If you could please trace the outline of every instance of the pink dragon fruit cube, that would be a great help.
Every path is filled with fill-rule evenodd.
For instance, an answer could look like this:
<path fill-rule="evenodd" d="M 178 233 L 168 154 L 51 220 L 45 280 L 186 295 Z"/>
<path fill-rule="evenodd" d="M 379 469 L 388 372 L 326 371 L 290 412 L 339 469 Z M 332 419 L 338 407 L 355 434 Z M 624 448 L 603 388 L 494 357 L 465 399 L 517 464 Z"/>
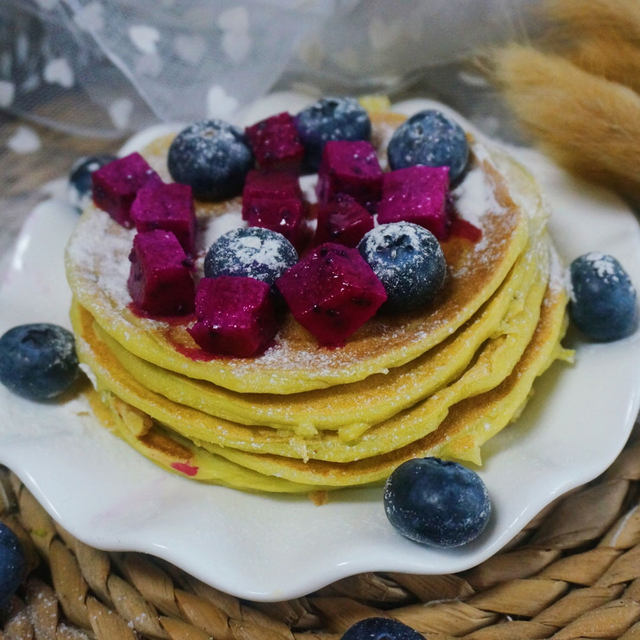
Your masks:
<path fill-rule="evenodd" d="M 242 202 L 242 217 L 252 226 L 264 227 L 281 233 L 297 248 L 301 248 L 305 235 L 305 208 L 297 174 L 291 171 L 261 171 L 253 170 L 248 173 L 243 191 Z"/>
<path fill-rule="evenodd" d="M 350 247 L 355 247 L 366 232 L 372 229 L 374 225 L 373 216 L 349 194 L 338 194 L 335 199 L 318 207 L 316 234 L 313 241 L 317 245 L 326 242 L 335 242 Z"/>
<path fill-rule="evenodd" d="M 351 195 L 364 206 L 371 207 L 380 199 L 383 175 L 374 147 L 367 141 L 358 141 L 337 140 L 327 142 L 324 146 L 316 190 L 319 203 L 325 203 L 332 199 L 339 193 L 345 193 Z"/>
<path fill-rule="evenodd" d="M 266 228 L 280 233 L 288 239 L 298 251 L 302 248 L 306 239 L 305 210 L 303 200 L 293 197 L 280 199 L 262 198 L 253 198 L 246 210 L 246 220 L 250 226 Z"/>
<path fill-rule="evenodd" d="M 150 231 L 156 229 L 161 229 L 173 232 L 187 254 L 194 255 L 195 246 L 196 220 L 191 186 L 177 183 L 166 184 L 160 181 L 150 181 L 139 190 L 131 206 L 131 218 L 138 231 Z"/>
<path fill-rule="evenodd" d="M 202 278 L 198 284 L 195 304 L 197 321 L 188 331 L 200 347 L 209 353 L 241 357 L 253 356 L 262 351 L 274 337 L 279 327 L 278 318 L 270 286 L 266 283 L 250 277 L 228 276 L 221 276 L 213 278 Z"/>
<path fill-rule="evenodd" d="M 131 264 L 127 286 L 135 308 L 154 316 L 168 316 L 189 314 L 194 308 L 195 289 L 191 273 L 192 262 L 186 255 L 175 235 L 171 231 L 158 230 L 139 232 L 135 235 L 129 259 Z"/>
<path fill-rule="evenodd" d="M 316 337 L 321 345 L 332 347 L 342 346 L 353 333 L 374 315 L 387 298 L 384 286 L 357 250 L 333 243 L 324 243 L 311 251 L 282 275 L 276 282 L 276 286 L 283 296 L 296 320 Z"/>
<path fill-rule="evenodd" d="M 91 173 L 93 202 L 99 208 L 105 211 L 120 224 L 127 228 L 135 226 L 130 216 L 130 209 L 137 192 L 150 181 L 160 181 L 158 174 L 153 170 L 139 153 L 135 152 L 127 156 L 114 160 Z"/>
<path fill-rule="evenodd" d="M 446 239 L 448 232 L 448 213 L 447 202 L 449 191 L 449 168 L 424 166 L 418 165 L 389 172 L 384 174 L 381 200 L 378 204 L 378 223 L 384 223 L 402 221 L 412 222 L 428 229 L 440 240 Z"/>
<path fill-rule="evenodd" d="M 283 170 L 284 171 L 265 171 L 251 170 L 247 175 L 244 186 L 242 195 L 243 207 L 243 219 L 247 220 L 247 210 L 255 199 L 264 199 L 268 198 L 273 199 L 302 198 L 302 192 L 299 183 L 298 176 L 295 172 Z"/>
<path fill-rule="evenodd" d="M 304 156 L 304 149 L 292 116 L 287 112 L 283 112 L 261 121 L 245 129 L 245 133 L 259 168 L 286 168 L 299 169 Z"/>

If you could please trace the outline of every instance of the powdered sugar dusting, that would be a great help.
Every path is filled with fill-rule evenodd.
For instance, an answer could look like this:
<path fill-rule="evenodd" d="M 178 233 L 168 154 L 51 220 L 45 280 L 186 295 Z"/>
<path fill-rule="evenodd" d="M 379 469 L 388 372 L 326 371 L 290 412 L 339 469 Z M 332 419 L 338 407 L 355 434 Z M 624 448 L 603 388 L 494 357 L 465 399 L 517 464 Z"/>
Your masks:
<path fill-rule="evenodd" d="M 550 258 L 548 287 L 551 291 L 556 292 L 563 290 L 567 291 L 568 294 L 571 298 L 571 286 L 569 274 L 562 261 L 557 251 L 551 242 L 549 242 L 549 252 Z"/>
<path fill-rule="evenodd" d="M 316 185 L 317 181 L 317 174 L 307 174 L 299 178 L 299 182 L 301 190 L 303 194 L 304 199 L 311 204 L 317 203 Z"/>
<path fill-rule="evenodd" d="M 131 301 L 127 286 L 130 264 L 128 257 L 132 246 L 135 229 L 126 229 L 118 224 L 104 212 L 91 207 L 84 215 L 90 216 L 90 222 L 85 221 L 77 227 L 71 242 L 68 246 L 68 257 L 81 272 L 92 282 L 94 290 L 86 293 L 93 295 L 101 291 L 120 308 L 126 307 Z"/>
<path fill-rule="evenodd" d="M 205 250 L 209 247 L 221 236 L 228 232 L 238 228 L 246 227 L 246 223 L 242 218 L 242 213 L 239 207 L 228 211 L 218 216 L 208 218 L 202 221 L 203 245 Z"/>
<path fill-rule="evenodd" d="M 451 193 L 456 211 L 461 217 L 477 227 L 482 227 L 482 218 L 487 211 L 497 211 L 502 208 L 496 200 L 493 188 L 487 181 L 487 176 L 480 166 L 474 166 L 467 174 L 462 182 Z"/>
<path fill-rule="evenodd" d="M 254 261 L 271 266 L 277 266 L 280 243 L 274 238 L 266 238 L 260 239 L 253 236 L 247 236 L 239 240 L 237 247 L 237 256 L 241 262 L 247 262 Z"/>
<path fill-rule="evenodd" d="M 591 265 L 599 277 L 603 279 L 609 278 L 617 282 L 618 278 L 616 271 L 615 264 L 610 257 L 600 252 L 593 251 L 586 254 L 585 258 Z"/>

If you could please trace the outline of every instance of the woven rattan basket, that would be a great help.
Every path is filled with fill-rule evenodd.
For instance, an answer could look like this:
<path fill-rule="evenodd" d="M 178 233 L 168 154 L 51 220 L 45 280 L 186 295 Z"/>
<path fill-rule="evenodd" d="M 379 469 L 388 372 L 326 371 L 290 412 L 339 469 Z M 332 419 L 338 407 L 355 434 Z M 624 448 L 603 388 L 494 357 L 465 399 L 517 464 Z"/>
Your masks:
<path fill-rule="evenodd" d="M 555 502 L 535 519 L 506 549 L 474 569 L 461 574 L 432 576 L 393 574 L 363 574 L 344 579 L 305 597 L 278 603 L 252 603 L 221 593 L 165 562 L 139 553 L 108 553 L 84 545 L 52 520 L 15 475 L 0 467 L 0 518 L 17 533 L 26 549 L 28 572 L 0 632 L 0 640 L 95 638 L 101 640 L 168 638 L 175 640 L 334 640 L 356 621 L 371 616 L 391 616 L 422 632 L 428 640 L 454 638 L 481 640 L 548 638 L 567 640 L 582 638 L 640 638 L 640 427 L 615 462 L 601 477 Z"/>

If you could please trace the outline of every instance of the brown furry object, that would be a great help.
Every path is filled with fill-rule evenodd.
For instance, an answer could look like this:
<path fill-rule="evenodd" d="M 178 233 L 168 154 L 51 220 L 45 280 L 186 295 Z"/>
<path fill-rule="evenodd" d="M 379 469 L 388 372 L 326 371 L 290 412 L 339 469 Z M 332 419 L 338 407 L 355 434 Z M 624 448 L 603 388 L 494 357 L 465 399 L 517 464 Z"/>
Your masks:
<path fill-rule="evenodd" d="M 492 58 L 494 79 L 502 90 L 506 100 L 525 129 L 539 141 L 546 150 L 562 164 L 590 179 L 605 183 L 640 201 L 640 96 L 628 87 L 587 72 L 559 55 L 543 53 L 530 47 L 512 45 L 495 52 Z"/>
<path fill-rule="evenodd" d="M 617 40 L 625 40 L 640 47 L 640 2 L 636 0 L 544 0 L 540 6 L 540 11 L 550 22 L 550 35 L 556 37 L 581 39 L 587 37 L 596 37 Z"/>
<path fill-rule="evenodd" d="M 549 25 L 538 44 L 543 48 L 562 54 L 584 70 L 631 87 L 637 92 L 640 88 L 640 0 L 545 0 L 537 7 L 537 13 Z"/>
<path fill-rule="evenodd" d="M 530 134 L 558 161 L 571 170 L 616 189 L 640 204 L 640 0 L 545 0 L 537 7 L 548 27 L 537 42 L 538 47 L 510 45 L 489 54 L 489 73 L 525 130 Z"/>
<path fill-rule="evenodd" d="M 640 48 L 625 40 L 615 39 L 608 39 L 601 37 L 592 37 L 576 43 L 573 49 L 567 52 L 567 57 L 575 64 L 586 71 L 602 76 L 609 80 L 623 84 L 640 94 Z"/>

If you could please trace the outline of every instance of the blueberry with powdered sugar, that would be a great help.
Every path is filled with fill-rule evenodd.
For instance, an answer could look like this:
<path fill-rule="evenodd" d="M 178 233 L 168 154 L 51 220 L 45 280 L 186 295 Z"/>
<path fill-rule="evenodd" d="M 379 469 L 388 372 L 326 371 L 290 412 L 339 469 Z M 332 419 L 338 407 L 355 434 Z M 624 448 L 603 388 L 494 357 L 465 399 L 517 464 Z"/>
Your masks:
<path fill-rule="evenodd" d="M 219 237 L 211 246 L 207 252 L 204 263 L 204 273 L 206 277 L 211 278 L 224 275 L 233 276 L 251 277 L 271 285 L 290 267 L 298 261 L 298 255 L 292 244 L 280 233 L 262 227 L 248 227 L 231 230 Z"/>
<path fill-rule="evenodd" d="M 438 240 L 430 231 L 413 223 L 401 221 L 379 225 L 365 234 L 358 245 L 359 252 L 371 267 L 382 283 L 388 297 L 383 309 L 394 312 L 410 311 L 423 308 L 433 300 L 444 284 L 446 273 L 446 261 Z"/>
<path fill-rule="evenodd" d="M 0 382 L 15 393 L 32 400 L 46 400 L 54 398 L 68 390 L 77 378 L 79 370 L 73 334 L 62 327 L 47 323 L 34 323 L 13 327 L 0 337 Z"/>
<path fill-rule="evenodd" d="M 445 166 L 449 167 L 449 177 L 452 184 L 458 183 L 468 165 L 469 147 L 464 130 L 456 123 L 437 110 L 424 110 L 412 116 L 394 132 L 387 149 L 389 164 L 393 170 L 419 165 L 438 167 Z"/>
<path fill-rule="evenodd" d="M 570 289 L 571 297 L 569 310 L 572 321 L 586 336 L 596 341 L 605 342 L 616 340 L 628 336 L 636 330 L 638 319 L 638 312 L 635 289 L 628 275 L 615 257 L 598 252 L 591 252 L 574 259 L 570 266 Z"/>
<path fill-rule="evenodd" d="M 366 111 L 355 98 L 345 97 L 327 97 L 320 100 L 299 112 L 294 119 L 296 127 L 305 150 L 305 163 L 308 169 L 314 171 L 319 167 L 324 146 L 328 141 L 345 140 L 351 141 L 362 140 L 369 140 L 371 135 L 371 122 Z"/>
<path fill-rule="evenodd" d="M 170 146 L 168 154 L 168 169 L 173 179 L 177 182 L 190 185 L 196 198 L 201 200 L 216 201 L 240 195 L 246 175 L 253 166 L 254 159 L 251 151 L 241 130 L 219 119 L 210 119 L 196 122 L 183 129 L 176 137 Z"/>
<path fill-rule="evenodd" d="M 115 156 L 108 154 L 103 154 L 94 156 L 80 157 L 72 166 L 69 175 L 67 189 L 67 196 L 70 203 L 74 207 L 79 211 L 83 210 L 87 204 L 91 201 L 92 185 L 91 174 L 98 169 L 116 159 Z"/>

